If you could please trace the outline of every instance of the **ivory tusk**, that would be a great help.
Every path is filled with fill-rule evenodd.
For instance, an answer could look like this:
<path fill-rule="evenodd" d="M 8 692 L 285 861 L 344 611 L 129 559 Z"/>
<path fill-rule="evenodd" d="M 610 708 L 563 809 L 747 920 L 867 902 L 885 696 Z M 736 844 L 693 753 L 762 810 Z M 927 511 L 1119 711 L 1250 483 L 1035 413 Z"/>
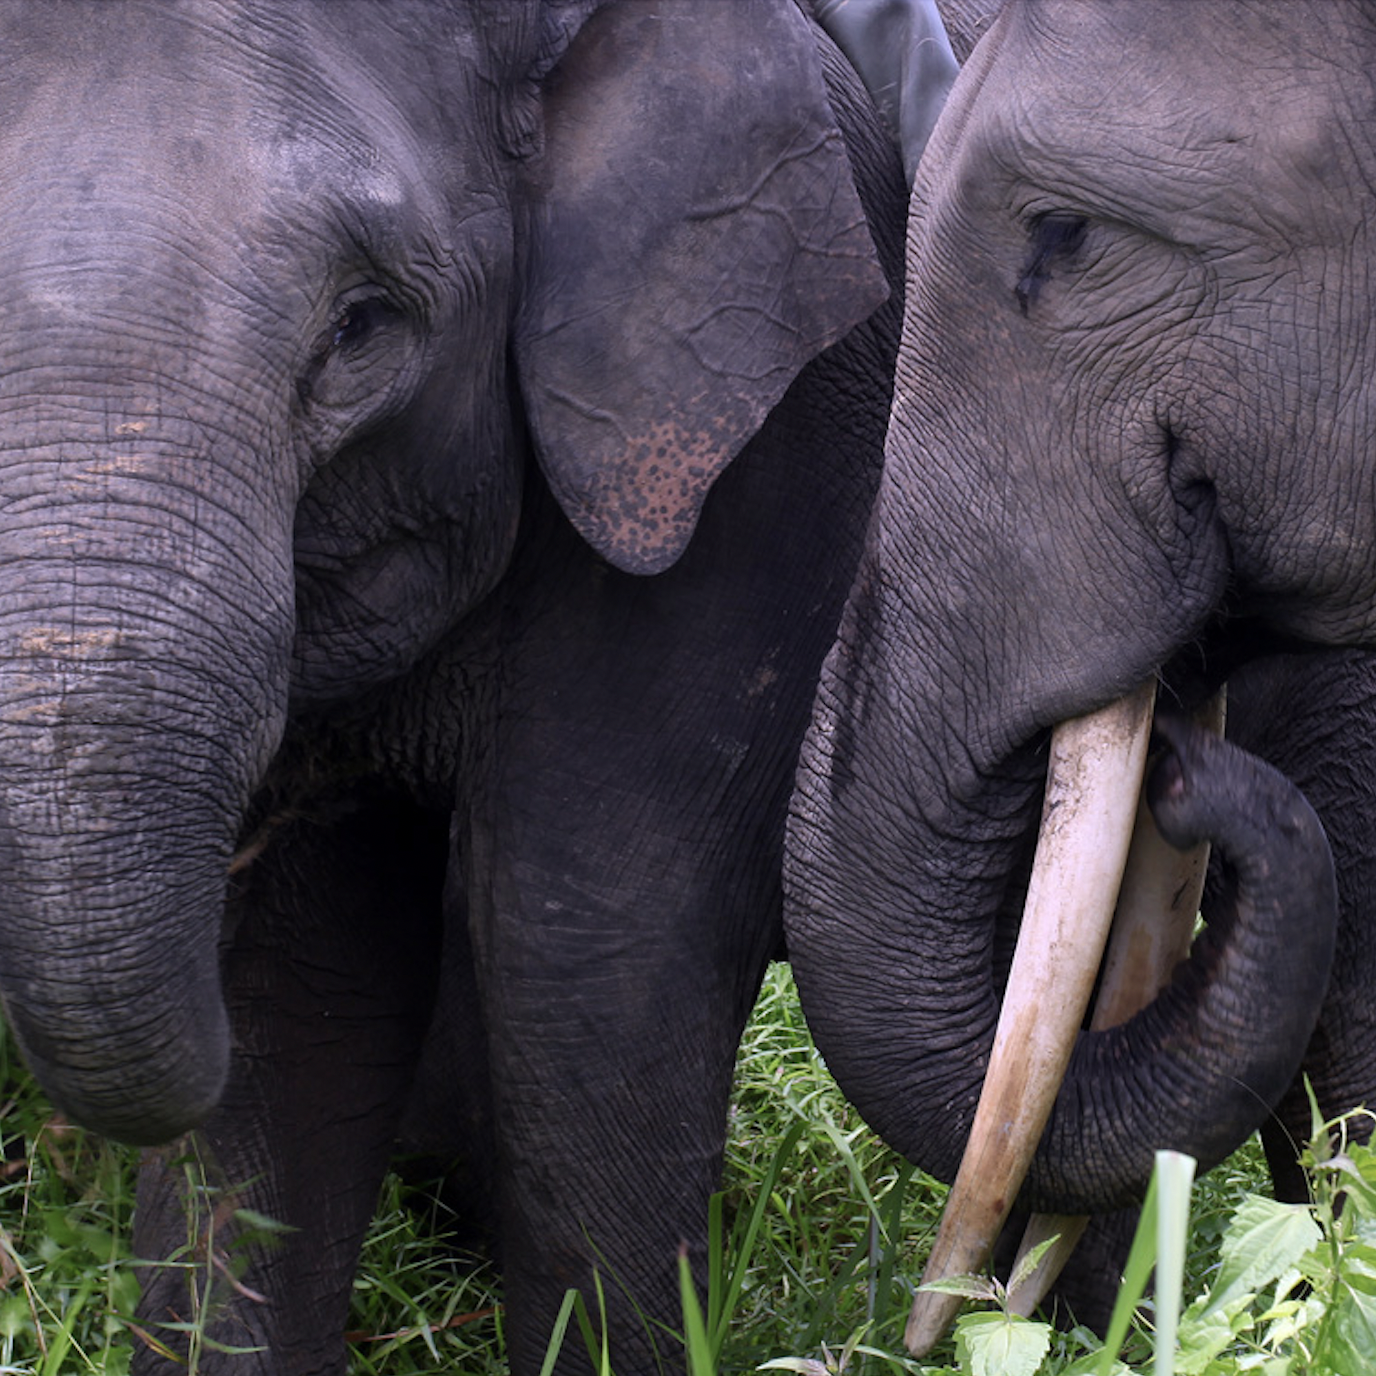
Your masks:
<path fill-rule="evenodd" d="M 1148 1004 L 1169 980 L 1177 964 L 1186 957 L 1191 945 L 1210 853 L 1207 842 L 1182 854 L 1164 841 L 1156 827 L 1144 797 L 1140 802 L 1090 1027 L 1097 1030 L 1123 1023 Z M 1056 1238 L 1033 1271 L 1008 1293 L 1008 1310 L 1027 1317 L 1042 1302 L 1083 1233 L 1089 1216 L 1035 1215 L 1028 1222 L 1013 1269 L 1015 1274 L 1023 1257 L 1047 1238 Z M 1222 736 L 1226 714 L 1226 689 L 1222 689 L 1195 714 L 1197 723 Z"/>
<path fill-rule="evenodd" d="M 1147 753 L 1154 689 L 1150 682 L 1095 714 L 1062 723 L 1053 734 L 1038 848 L 1020 932 L 974 1124 L 922 1279 L 928 1283 L 982 1270 L 1023 1179 L 1054 1102 L 1089 1001 L 1121 881 Z M 904 1337 L 914 1356 L 924 1356 L 944 1334 L 961 1302 L 958 1296 L 918 1290 Z"/>

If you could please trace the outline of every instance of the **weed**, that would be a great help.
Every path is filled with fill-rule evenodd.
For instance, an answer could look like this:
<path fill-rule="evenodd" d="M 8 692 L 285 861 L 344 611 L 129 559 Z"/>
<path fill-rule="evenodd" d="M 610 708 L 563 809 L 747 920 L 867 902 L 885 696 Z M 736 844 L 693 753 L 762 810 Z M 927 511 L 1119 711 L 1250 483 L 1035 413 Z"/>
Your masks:
<path fill-rule="evenodd" d="M 841 1097 L 807 1033 L 786 966 L 772 968 L 739 1056 L 723 1190 L 711 1204 L 709 1270 L 704 1303 L 684 1277 L 684 1343 L 690 1376 L 738 1376 L 762 1366 L 806 1376 L 1015 1376 L 1137 1376 L 1174 1370 L 1189 1376 L 1347 1376 L 1376 1367 L 1376 1155 L 1356 1141 L 1357 1116 L 1315 1126 L 1306 1159 L 1315 1195 L 1310 1205 L 1279 1205 L 1262 1194 L 1264 1166 L 1254 1143 L 1191 1188 L 1163 1182 L 1148 1217 L 1109 1343 L 1007 1315 L 1000 1288 L 984 1280 L 969 1283 L 984 1310 L 963 1315 L 953 1338 L 922 1364 L 904 1354 L 901 1339 L 915 1277 L 935 1231 L 946 1190 L 883 1147 Z M 0 1029 L 0 1376 L 125 1375 L 134 1343 L 168 1340 L 169 1333 L 133 1328 L 137 1277 L 128 1244 L 136 1154 L 91 1139 L 54 1116 Z M 445 1214 L 426 1193 L 388 1177 L 357 1275 L 349 1327 L 351 1376 L 419 1376 L 448 1368 L 472 1376 L 502 1376 L 506 1363 L 499 1282 L 490 1264 L 461 1252 L 446 1234 Z M 271 1224 L 236 1209 L 233 1193 L 212 1188 L 192 1155 L 182 1159 L 190 1218 L 185 1245 L 167 1262 L 188 1272 L 188 1314 L 178 1342 L 203 1355 L 215 1303 L 236 1283 L 237 1246 L 223 1246 L 226 1222 L 262 1241 Z M 547 1370 L 565 1342 L 586 1346 L 599 1376 L 615 1376 L 615 1356 L 600 1339 L 599 1314 L 570 1294 L 551 1335 Z M 1155 1298 L 1142 1302 L 1143 1266 L 1156 1271 Z M 1174 1210 L 1174 1231 L 1160 1229 L 1158 1207 Z"/>

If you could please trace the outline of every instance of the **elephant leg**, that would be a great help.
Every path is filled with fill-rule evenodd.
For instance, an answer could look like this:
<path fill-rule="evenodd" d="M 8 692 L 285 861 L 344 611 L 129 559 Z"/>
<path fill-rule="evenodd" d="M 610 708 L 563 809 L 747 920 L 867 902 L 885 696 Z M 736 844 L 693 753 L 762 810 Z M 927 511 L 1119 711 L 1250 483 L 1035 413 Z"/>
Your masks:
<path fill-rule="evenodd" d="M 599 1281 L 606 1305 L 606 1337 L 613 1369 L 632 1375 L 682 1367 L 682 1352 L 673 1334 L 683 1327 L 676 1265 L 685 1249 L 699 1281 L 705 1276 L 707 1203 L 720 1175 L 733 1056 L 750 998 L 693 977 L 684 949 L 657 958 L 646 949 L 613 948 L 584 927 L 565 934 L 584 949 L 584 957 L 514 971 L 510 966 L 490 973 L 492 1000 L 505 1005 L 504 1051 L 497 1056 L 500 1144 L 504 1165 L 501 1201 L 503 1268 L 511 1371 L 522 1376 L 540 1369 L 560 1304 L 570 1288 L 582 1290 L 595 1326 L 600 1326 L 595 1290 Z M 598 1009 L 572 1009 L 554 990 L 563 980 L 601 990 Z M 557 1371 L 582 1373 L 592 1369 L 576 1329 L 570 1330 Z M 634 998 L 625 995 L 627 977 L 642 985 Z M 529 980 L 530 1003 L 515 989 Z"/>
<path fill-rule="evenodd" d="M 781 842 L 796 753 L 844 581 L 836 570 L 869 492 L 841 471 L 809 473 L 809 443 L 829 422 L 807 416 L 799 434 L 766 432 L 714 487 L 693 543 L 677 566 L 649 580 L 616 573 L 588 555 L 554 519 L 532 542 L 545 562 L 536 575 L 513 578 L 504 610 L 502 677 L 489 724 L 466 738 L 489 742 L 471 780 L 463 842 L 476 960 L 493 1048 L 494 1094 L 504 1175 L 501 1200 L 512 1370 L 520 1376 L 538 1371 L 560 1299 L 575 1285 L 595 1304 L 594 1269 L 607 1296 L 612 1368 L 625 1376 L 656 1371 L 655 1348 L 675 1367 L 683 1352 L 660 1328 L 682 1329 L 677 1257 L 683 1244 L 703 1275 L 707 1199 L 718 1183 L 735 1049 L 769 958 L 781 952 Z"/>
<path fill-rule="evenodd" d="M 1376 717 L 1376 655 L 1360 652 L 1278 657 L 1254 662 L 1230 681 L 1229 735 L 1285 772 L 1306 795 L 1325 826 L 1333 856 L 1338 893 L 1338 926 L 1332 975 L 1317 1027 L 1304 1058 L 1301 1073 L 1261 1131 L 1278 1198 L 1299 1202 L 1308 1198 L 1307 1185 L 1297 1159 L 1310 1134 L 1310 1106 L 1303 1079 L 1308 1076 L 1322 1114 L 1330 1118 L 1357 1106 L 1376 1104 L 1376 1012 L 1370 994 L 1376 983 Z"/>
<path fill-rule="evenodd" d="M 481 1013 L 463 886 L 452 871 L 445 887 L 444 948 L 432 1015 L 399 1134 L 398 1153 L 392 1166 L 405 1181 L 424 1182 L 430 1190 L 439 1179 L 440 1202 L 448 1214 L 447 1230 L 458 1249 L 499 1256 L 500 1228 L 496 1195 L 499 1171 L 493 1117 L 489 1041 Z"/>
<path fill-rule="evenodd" d="M 679 807 L 656 795 L 642 769 L 620 761 L 617 787 L 586 777 L 571 796 L 531 775 L 537 763 L 522 753 L 522 809 L 494 833 L 475 826 L 471 855 L 492 879 L 493 907 L 474 906 L 474 929 L 485 1012 L 490 1026 L 498 1156 L 502 1163 L 499 1202 L 509 1353 L 514 1376 L 539 1371 L 560 1304 L 571 1287 L 581 1290 L 597 1322 L 596 1275 L 605 1298 L 612 1368 L 629 1376 L 680 1366 L 683 1357 L 670 1333 L 682 1327 L 677 1258 L 685 1246 L 698 1277 L 705 1275 L 706 1205 L 720 1174 L 735 1050 L 774 942 L 778 905 L 767 857 L 778 845 L 750 853 L 751 820 L 736 812 L 739 842 L 685 803 L 702 797 L 690 783 Z M 558 1371 L 589 1371 L 576 1331 L 570 1332 Z M 782 825 L 782 796 L 771 810 Z"/>
<path fill-rule="evenodd" d="M 137 1255 L 165 1259 L 180 1247 L 191 1268 L 153 1264 L 145 1273 L 139 1323 L 151 1336 L 184 1354 L 188 1338 L 160 1325 L 203 1321 L 216 1344 L 261 1350 L 251 1355 L 203 1350 L 199 1370 L 279 1376 L 343 1376 L 346 1359 L 343 1337 L 353 1271 L 387 1163 L 432 1001 L 446 830 L 416 810 L 391 798 L 346 804 L 338 816 L 290 823 L 244 874 L 244 892 L 230 906 L 222 967 L 235 1042 L 229 1085 L 219 1107 L 193 1140 L 148 1154 L 140 1174 L 135 1241 Z M 266 1216 L 291 1231 L 245 1241 L 241 1208 Z M 146 1345 L 135 1355 L 134 1370 L 144 1376 L 181 1369 Z M 186 1158 L 195 1152 L 215 1193 L 187 1186 Z"/>

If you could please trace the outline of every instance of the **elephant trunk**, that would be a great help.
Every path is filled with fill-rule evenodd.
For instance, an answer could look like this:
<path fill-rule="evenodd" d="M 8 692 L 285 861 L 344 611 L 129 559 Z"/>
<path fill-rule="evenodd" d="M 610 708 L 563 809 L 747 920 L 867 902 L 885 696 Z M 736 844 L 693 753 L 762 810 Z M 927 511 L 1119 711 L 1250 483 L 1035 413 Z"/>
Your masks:
<path fill-rule="evenodd" d="M 58 1107 L 84 1126 L 135 1144 L 168 1140 L 202 1119 L 221 1094 L 228 1064 L 229 1038 L 218 973 L 218 942 L 230 856 L 247 803 L 281 736 L 292 619 L 288 536 L 265 518 L 254 529 L 224 515 L 239 494 L 227 463 L 211 464 L 204 445 L 160 443 L 139 423 L 137 441 L 76 446 L 51 437 L 9 454 L 10 488 L 42 495 L 7 502 L 0 519 L 0 758 L 0 995 L 30 1065 Z"/>
<path fill-rule="evenodd" d="M 969 733 L 980 712 L 959 681 L 897 672 L 885 657 L 902 652 L 904 639 L 884 624 L 883 584 L 861 578 L 824 674 L 790 819 L 786 916 L 789 946 L 809 1024 L 843 1091 L 891 1144 L 936 1175 L 953 1178 L 970 1134 L 1001 1016 L 995 976 L 995 928 L 1036 820 L 1046 737 L 1013 723 L 1006 738 Z M 1316 1018 L 1331 955 L 1334 909 L 1331 867 L 1321 830 L 1296 791 L 1248 756 L 1205 745 L 1167 725 L 1174 761 L 1158 779 L 1157 811 L 1167 825 L 1216 839 L 1230 883 L 1229 898 L 1188 964 L 1164 993 L 1122 1029 L 1094 1035 L 1077 1052 L 1031 1172 L 1031 1204 L 1079 1214 L 1117 1205 L 1143 1188 L 1156 1146 L 1187 1151 L 1211 1165 L 1251 1131 L 1293 1075 Z M 995 1220 L 1005 1215 L 1022 1178 L 1018 1169 L 988 1206 Z M 1045 1111 L 1022 1122 L 1031 1140 L 1041 1135 Z M 1013 1118 L 997 1114 L 989 1135 L 1009 1134 Z M 1072 1036 L 1084 1012 L 1084 999 L 1066 1017 Z M 1068 945 L 1048 954 L 1053 967 L 1073 957 Z M 963 737 L 940 729 L 952 718 L 965 723 Z M 1013 1002 L 1021 950 L 1006 995 Z M 1123 782 L 1135 794 L 1141 767 Z"/>
<path fill-rule="evenodd" d="M 1259 1124 L 1297 1075 L 1327 988 L 1336 939 L 1337 895 L 1331 853 L 1319 819 L 1292 783 L 1262 761 L 1187 722 L 1167 717 L 1155 726 L 1168 748 L 1148 779 L 1147 798 L 1160 832 L 1182 851 L 1209 840 L 1216 854 L 1215 878 L 1203 904 L 1208 925 L 1160 995 L 1124 1024 L 1082 1034 L 1024 1192 L 1031 1206 L 1052 1209 L 1088 1193 L 1100 1208 L 1127 1207 L 1141 1195 L 1121 1182 L 1146 1182 L 1156 1148 L 1182 1143 L 1206 1168 L 1218 1162 Z M 1085 1159 L 1069 1172 L 1066 1165 L 1081 1151 Z"/>
<path fill-rule="evenodd" d="M 6 1010 L 30 1066 L 58 1108 L 74 1121 L 115 1138 L 141 1145 L 167 1140 L 203 1119 L 219 1098 L 228 1064 L 228 1033 L 217 971 L 218 926 L 224 903 L 226 828 L 211 817 L 190 815 L 177 799 L 166 809 L 145 806 L 137 795 L 145 790 L 98 759 L 109 747 L 86 732 L 84 741 L 68 734 L 62 752 L 84 758 L 88 778 L 54 792 L 47 770 L 23 771 L 6 766 L 8 786 L 0 820 L 0 864 L 6 877 L 0 945 L 0 985 Z M 53 733 L 39 727 L 28 748 L 47 751 Z M 148 758 L 151 744 L 130 737 L 127 747 Z M 146 759 L 143 767 L 176 769 Z"/>

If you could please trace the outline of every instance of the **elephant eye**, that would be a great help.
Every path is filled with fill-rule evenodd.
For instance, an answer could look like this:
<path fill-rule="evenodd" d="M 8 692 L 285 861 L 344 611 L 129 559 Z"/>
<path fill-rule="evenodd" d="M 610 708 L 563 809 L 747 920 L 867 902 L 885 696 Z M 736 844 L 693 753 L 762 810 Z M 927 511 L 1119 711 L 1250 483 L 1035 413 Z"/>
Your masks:
<path fill-rule="evenodd" d="M 402 307 L 381 296 L 369 296 L 338 304 L 332 317 L 315 340 L 308 362 L 296 382 L 297 394 L 303 403 L 328 406 L 348 405 L 359 398 L 378 395 L 383 375 L 400 367 L 406 355 L 407 332 L 389 328 L 407 319 Z"/>
<path fill-rule="evenodd" d="M 330 347 L 336 350 L 356 347 L 395 313 L 388 304 L 376 298 L 369 298 L 346 305 L 333 322 Z"/>
<path fill-rule="evenodd" d="M 1022 314 L 1026 316 L 1038 297 L 1042 288 L 1051 278 L 1053 264 L 1073 258 L 1083 245 L 1088 228 L 1088 221 L 1085 217 L 1062 214 L 1048 214 L 1037 217 L 1031 228 L 1028 255 L 1014 292 Z"/>

